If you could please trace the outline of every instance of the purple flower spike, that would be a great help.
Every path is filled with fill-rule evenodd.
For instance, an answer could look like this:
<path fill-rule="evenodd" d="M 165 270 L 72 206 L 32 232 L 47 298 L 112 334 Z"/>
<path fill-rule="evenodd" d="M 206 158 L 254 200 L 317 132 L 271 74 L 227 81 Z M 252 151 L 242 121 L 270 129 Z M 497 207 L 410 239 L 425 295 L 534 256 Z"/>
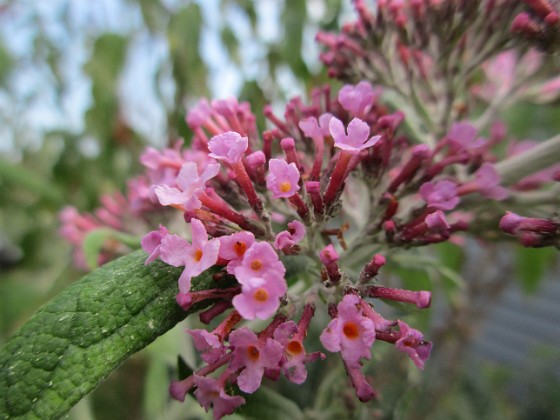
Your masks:
<path fill-rule="evenodd" d="M 298 184 L 300 178 L 300 174 L 294 162 L 289 164 L 285 161 L 280 159 L 271 159 L 269 162 L 269 172 L 266 178 L 266 183 L 268 190 L 272 192 L 274 198 L 289 198 L 298 192 L 300 188 Z"/>
<path fill-rule="evenodd" d="M 282 345 L 269 337 L 265 342 L 261 342 L 255 333 L 246 327 L 242 327 L 232 332 L 229 339 L 230 344 L 234 347 L 233 358 L 229 368 L 236 370 L 244 368 L 237 380 L 237 384 L 242 391 L 249 393 L 255 392 L 260 386 L 265 369 L 278 369 L 283 355 L 283 349 Z"/>
<path fill-rule="evenodd" d="M 454 209 L 461 199 L 457 195 L 457 187 L 454 182 L 446 180 L 435 182 L 428 182 L 423 184 L 420 188 L 419 192 L 429 208 L 448 211 Z"/>
<path fill-rule="evenodd" d="M 332 352 L 341 352 L 342 357 L 347 364 L 351 367 L 359 366 L 361 357 L 370 360 L 371 356 L 370 349 L 375 340 L 375 327 L 372 320 L 362 315 L 362 311 L 358 307 L 360 300 L 359 296 L 349 294 L 344 296 L 343 300 L 338 305 L 338 316 L 331 321 L 321 335 L 320 340 L 323 346 L 328 350 Z"/>
<path fill-rule="evenodd" d="M 215 378 L 195 375 L 194 378 L 194 382 L 198 389 L 193 393 L 197 400 L 207 412 L 212 405 L 213 409 L 213 416 L 215 420 L 219 420 L 226 415 L 232 414 L 236 408 L 245 403 L 245 399 L 240 396 L 231 396 L 226 393 L 223 384 Z"/>
<path fill-rule="evenodd" d="M 407 353 L 413 362 L 419 369 L 423 369 L 425 361 L 429 358 L 432 346 L 432 342 L 427 342 L 423 340 L 423 335 L 418 330 L 410 328 L 405 322 L 399 320 L 398 324 L 400 331 L 400 337 L 395 344 L 396 348 L 403 352 Z"/>
<path fill-rule="evenodd" d="M 212 137 L 208 144 L 208 147 L 210 151 L 209 156 L 217 160 L 225 161 L 231 164 L 237 163 L 248 148 L 248 137 L 242 137 L 238 132 L 229 131 Z"/>
<path fill-rule="evenodd" d="M 360 151 L 372 146 L 380 139 L 380 136 L 374 136 L 368 139 L 370 132 L 370 126 L 358 118 L 354 118 L 348 125 L 347 130 L 347 135 L 343 123 L 335 117 L 332 117 L 329 123 L 329 130 L 334 140 L 334 146 L 339 148 L 352 154 L 359 154 Z"/>

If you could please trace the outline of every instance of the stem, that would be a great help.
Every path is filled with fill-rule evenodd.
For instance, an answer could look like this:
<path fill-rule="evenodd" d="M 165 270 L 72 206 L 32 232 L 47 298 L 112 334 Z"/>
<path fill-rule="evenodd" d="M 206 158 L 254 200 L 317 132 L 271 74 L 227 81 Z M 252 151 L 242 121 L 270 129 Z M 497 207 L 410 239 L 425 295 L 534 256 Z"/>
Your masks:
<path fill-rule="evenodd" d="M 502 185 L 506 186 L 514 184 L 518 181 L 525 177 L 548 167 L 560 161 L 560 134 L 541 143 L 537 146 L 524 153 L 511 157 L 496 164 L 495 167 L 500 177 Z"/>

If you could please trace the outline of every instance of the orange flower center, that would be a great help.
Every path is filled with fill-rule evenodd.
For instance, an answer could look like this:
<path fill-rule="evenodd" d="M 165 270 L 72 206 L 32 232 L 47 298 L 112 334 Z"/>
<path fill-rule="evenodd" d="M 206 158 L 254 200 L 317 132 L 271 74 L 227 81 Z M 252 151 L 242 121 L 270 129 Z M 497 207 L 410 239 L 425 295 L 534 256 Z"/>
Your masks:
<path fill-rule="evenodd" d="M 296 340 L 291 340 L 288 344 L 286 348 L 287 352 L 291 354 L 292 355 L 298 355 L 303 352 L 303 347 L 300 341 Z"/>
<path fill-rule="evenodd" d="M 203 253 L 201 249 L 197 249 L 194 254 L 194 258 L 196 262 L 199 262 L 201 259 L 203 255 Z"/>
<path fill-rule="evenodd" d="M 241 257 L 242 256 L 243 256 L 247 248 L 247 246 L 245 242 L 237 241 L 236 242 L 233 247 L 237 255 Z"/>
<path fill-rule="evenodd" d="M 259 302 L 266 302 L 269 296 L 268 292 L 264 289 L 262 288 L 258 288 L 254 293 L 254 299 Z"/>
<path fill-rule="evenodd" d="M 257 271 L 261 269 L 262 267 L 262 263 L 260 260 L 256 259 L 251 262 L 250 266 L 252 270 Z"/>
<path fill-rule="evenodd" d="M 343 327 L 343 332 L 346 337 L 350 339 L 354 339 L 358 338 L 359 334 L 359 326 L 352 322 L 346 322 Z"/>
<path fill-rule="evenodd" d="M 254 346 L 250 346 L 248 347 L 247 348 L 247 354 L 250 360 L 255 361 L 259 359 L 260 354 L 258 349 Z"/>
<path fill-rule="evenodd" d="M 289 192 L 292 188 L 292 186 L 290 182 L 289 181 L 285 181 L 281 183 L 279 187 L 281 192 L 285 193 Z"/>

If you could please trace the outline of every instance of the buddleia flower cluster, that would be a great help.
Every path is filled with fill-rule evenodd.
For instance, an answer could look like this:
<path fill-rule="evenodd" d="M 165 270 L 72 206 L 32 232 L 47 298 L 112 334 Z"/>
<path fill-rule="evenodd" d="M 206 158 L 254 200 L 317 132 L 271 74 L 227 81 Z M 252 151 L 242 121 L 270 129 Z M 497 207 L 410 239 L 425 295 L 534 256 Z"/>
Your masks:
<path fill-rule="evenodd" d="M 204 364 L 187 377 L 171 383 L 171 396 L 182 401 L 190 391 L 203 407 L 219 419 L 246 402 L 243 395 L 256 392 L 265 377 L 275 381 L 282 376 L 297 385 L 306 382 L 308 365 L 338 354 L 357 397 L 365 403 L 377 396 L 370 378 L 364 374 L 364 363 L 371 359 L 376 340 L 391 343 L 421 370 L 429 358 L 432 345 L 420 331 L 399 319 L 386 319 L 376 302 L 393 301 L 423 309 L 431 306 L 431 292 L 388 287 L 383 284 L 383 266 L 397 252 L 447 241 L 461 245 L 465 231 L 485 239 L 505 238 L 504 232 L 515 236 L 526 246 L 559 246 L 560 224 L 548 207 L 557 195 L 552 185 L 560 179 L 558 160 L 559 138 L 542 143 L 512 139 L 495 114 L 514 98 L 555 97 L 557 89 L 545 75 L 543 53 L 530 48 L 509 50 L 512 25 L 522 11 L 517 1 L 378 1 L 375 14 L 361 1 L 354 2 L 360 19 L 346 26 L 341 35 L 322 34 L 317 38 L 330 49 L 322 55 L 331 75 L 350 81 L 335 93 L 327 85 L 313 89 L 307 101 L 297 97 L 289 101 L 282 116 L 277 116 L 269 105 L 263 109 L 269 127 L 261 133 L 249 104 L 233 98 L 199 102 L 185 117 L 193 135 L 187 148 L 180 142 L 159 152 L 149 147 L 140 158 L 146 172 L 129 183 L 127 196 L 109 197 L 94 215 L 82 215 L 71 209 L 64 210 L 62 233 L 78 247 L 89 233 L 103 225 L 125 234 L 152 227 L 142 240 L 147 265 L 157 259 L 183 270 L 178 280 L 177 304 L 187 311 L 199 311 L 200 321 L 214 328 L 187 330 Z M 528 202 L 550 213 L 549 217 L 522 217 L 515 212 L 527 209 Z M 313 322 L 322 330 L 319 349 L 305 339 Z M 102 248 L 101 261 L 120 251 L 111 240 Z M 213 287 L 201 290 L 196 278 L 205 272 L 212 277 Z M 466 118 L 474 102 L 488 111 L 475 120 Z M 511 83 L 496 77 L 496 69 L 511 76 Z M 448 51 L 442 41 L 445 35 L 453 42 Z M 469 79 L 475 70 L 482 72 L 483 79 Z"/>

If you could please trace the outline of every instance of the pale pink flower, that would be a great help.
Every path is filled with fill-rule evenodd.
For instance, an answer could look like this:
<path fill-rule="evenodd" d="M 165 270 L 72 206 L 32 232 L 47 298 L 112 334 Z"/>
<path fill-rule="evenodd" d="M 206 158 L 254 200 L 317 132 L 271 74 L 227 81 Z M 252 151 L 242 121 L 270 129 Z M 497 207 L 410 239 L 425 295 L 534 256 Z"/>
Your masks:
<path fill-rule="evenodd" d="M 370 126 L 358 118 L 354 118 L 348 125 L 347 130 L 348 134 L 347 134 L 343 124 L 340 120 L 335 117 L 332 117 L 329 123 L 329 129 L 334 141 L 334 146 L 339 148 L 352 154 L 356 154 L 365 149 L 374 145 L 380 138 L 380 136 L 374 136 L 368 139 L 370 132 Z"/>
<path fill-rule="evenodd" d="M 197 219 L 191 219 L 192 237 L 192 244 L 177 235 L 168 235 L 163 238 L 160 249 L 161 259 L 168 264 L 176 267 L 183 266 L 185 267 L 178 281 L 180 292 L 185 293 L 189 292 L 192 277 L 197 276 L 217 262 L 220 244 L 219 239 L 214 239 L 208 240 L 208 236 L 205 228 L 201 221 Z"/>
<path fill-rule="evenodd" d="M 210 151 L 209 156 L 215 159 L 227 162 L 233 164 L 240 160 L 248 147 L 248 137 L 242 137 L 238 132 L 229 131 L 212 137 L 208 144 L 208 147 Z"/>
<path fill-rule="evenodd" d="M 339 91 L 338 98 L 339 103 L 341 104 L 343 108 L 355 116 L 360 116 L 366 114 L 371 108 L 380 93 L 380 90 L 374 90 L 370 84 L 366 81 L 362 81 L 356 85 L 346 85 Z"/>
<path fill-rule="evenodd" d="M 169 232 L 164 226 L 160 225 L 158 230 L 152 231 L 147 234 L 142 238 L 141 243 L 143 250 L 149 254 L 149 257 L 146 259 L 145 264 L 148 264 L 156 259 L 160 256 L 161 250 L 160 252 L 162 240 L 167 236 Z"/>
<path fill-rule="evenodd" d="M 187 329 L 186 332 L 193 338 L 194 346 L 200 353 L 201 359 L 210 364 L 215 362 L 225 355 L 225 348 L 223 344 L 222 339 L 220 336 L 202 329 Z"/>
<path fill-rule="evenodd" d="M 452 210 L 459 203 L 460 199 L 457 195 L 457 187 L 454 182 L 445 180 L 434 182 L 427 182 L 422 185 L 419 190 L 421 197 L 427 204 L 427 206 L 433 209 L 444 210 Z"/>
<path fill-rule="evenodd" d="M 266 242 L 255 242 L 245 253 L 241 265 L 235 269 L 234 273 L 236 277 L 241 284 L 246 280 L 256 277 L 264 277 L 283 278 L 285 273 L 285 268 L 271 245 Z"/>
<path fill-rule="evenodd" d="M 293 220 L 292 222 L 288 223 L 288 230 L 282 231 L 278 233 L 273 244 L 274 248 L 281 250 L 288 248 L 300 242 L 304 237 L 306 232 L 305 227 L 302 223 L 297 220 Z"/>
<path fill-rule="evenodd" d="M 398 350 L 407 353 L 415 365 L 420 369 L 424 369 L 424 362 L 429 358 L 432 346 L 432 342 L 427 342 L 423 340 L 423 336 L 421 332 L 415 329 L 410 328 L 405 322 L 398 320 L 398 324 L 400 331 L 400 338 L 396 341 L 395 346 Z"/>
<path fill-rule="evenodd" d="M 320 340 L 323 346 L 328 350 L 332 352 L 341 352 L 342 359 L 350 366 L 358 366 L 361 358 L 370 359 L 371 355 L 371 347 L 375 340 L 375 327 L 372 320 L 362 315 L 362 311 L 359 307 L 360 297 L 348 293 L 338 305 L 338 316 L 331 321 L 321 335 Z"/>
<path fill-rule="evenodd" d="M 298 183 L 300 178 L 300 174 L 294 162 L 289 164 L 287 162 L 281 159 L 270 159 L 269 164 L 269 172 L 266 177 L 266 183 L 267 187 L 272 193 L 274 198 L 287 198 L 293 196 L 300 188 Z"/>
<path fill-rule="evenodd" d="M 322 140 L 329 135 L 329 124 L 332 114 L 326 113 L 321 115 L 318 119 L 315 117 L 309 117 L 304 119 L 297 124 L 306 136 L 315 140 Z"/>
<path fill-rule="evenodd" d="M 233 355 L 233 359 L 230 364 L 230 369 L 237 370 L 244 368 L 237 378 L 237 384 L 242 391 L 249 393 L 255 392 L 260 386 L 265 369 L 278 369 L 283 355 L 283 348 L 281 344 L 270 338 L 265 341 L 259 340 L 256 334 L 245 326 L 234 331 L 230 334 L 229 341 L 230 345 L 234 347 Z"/>
<path fill-rule="evenodd" d="M 219 257 L 228 261 L 227 270 L 229 274 L 234 274 L 234 269 L 241 265 L 242 260 L 245 253 L 255 242 L 255 236 L 250 232 L 242 231 L 229 235 L 220 237 L 220 248 Z"/>
<path fill-rule="evenodd" d="M 165 185 L 159 185 L 155 187 L 155 193 L 160 203 L 165 206 L 182 206 L 185 210 L 190 211 L 201 207 L 201 203 L 197 195 L 205 189 L 207 181 L 214 177 L 218 174 L 220 168 L 220 164 L 208 164 L 200 176 L 195 162 L 187 162 L 182 167 L 175 181 L 178 188 L 172 187 Z"/>
<path fill-rule="evenodd" d="M 498 200 L 504 200 L 509 195 L 506 189 L 500 185 L 500 177 L 494 166 L 490 163 L 483 163 L 475 174 L 478 191 L 487 198 Z"/>
<path fill-rule="evenodd" d="M 194 383 L 198 389 L 194 391 L 194 395 L 202 407 L 204 407 L 207 412 L 212 405 L 213 409 L 213 416 L 215 420 L 221 419 L 222 417 L 233 413 L 236 408 L 245 403 L 245 399 L 240 396 L 231 396 L 226 393 L 222 382 L 214 378 L 202 376 L 194 375 Z"/>
<path fill-rule="evenodd" d="M 296 384 L 300 384 L 304 383 L 307 377 L 307 371 L 305 365 L 318 359 L 324 359 L 325 355 L 319 352 L 307 353 L 301 339 L 297 336 L 298 328 L 296 324 L 292 321 L 287 321 L 278 326 L 274 332 L 274 339 L 284 346 L 284 359 L 282 363 L 282 369 L 287 379 Z"/>
<path fill-rule="evenodd" d="M 280 299 L 287 291 L 287 285 L 284 277 L 270 276 L 257 277 L 245 279 L 241 282 L 242 286 L 242 293 L 234 297 L 232 302 L 234 307 L 244 319 L 251 320 L 256 318 L 265 320 L 276 312 L 280 305 Z"/>

